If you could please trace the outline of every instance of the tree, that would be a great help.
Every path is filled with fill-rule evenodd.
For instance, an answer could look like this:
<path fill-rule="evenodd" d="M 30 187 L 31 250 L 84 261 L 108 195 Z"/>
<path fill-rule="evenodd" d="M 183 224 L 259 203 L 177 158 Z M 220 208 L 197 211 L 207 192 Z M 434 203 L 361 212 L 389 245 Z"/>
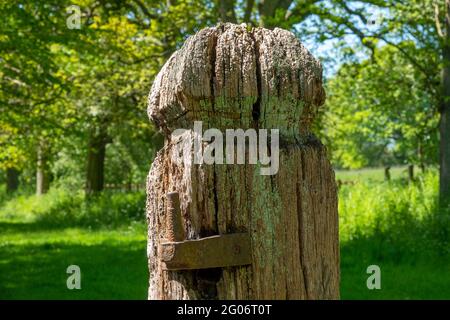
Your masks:
<path fill-rule="evenodd" d="M 442 72 L 440 108 L 441 117 L 440 128 L 440 137 L 441 141 L 440 150 L 440 196 L 442 202 L 448 202 L 450 198 L 450 0 L 445 0 L 445 32 L 439 26 L 440 21 L 439 16 L 439 10 L 437 13 L 436 21 L 438 33 L 441 38 L 440 40 L 442 49 Z"/>
<path fill-rule="evenodd" d="M 448 68 L 450 61 L 448 33 L 449 27 L 449 0 L 409 0 L 407 1 L 395 1 L 389 8 L 389 15 L 385 16 L 382 28 L 375 32 L 366 32 L 365 36 L 368 41 L 379 41 L 395 48 L 403 55 L 426 80 L 425 84 L 435 106 L 434 110 L 440 116 L 439 134 L 440 142 L 439 146 L 440 180 L 440 198 L 445 203 L 450 197 L 450 140 L 450 129 L 448 96 L 449 92 Z M 412 41 L 414 46 L 408 45 Z"/>
<path fill-rule="evenodd" d="M 366 47 L 360 51 L 373 56 L 377 48 L 384 43 L 397 49 L 427 81 L 418 81 L 435 102 L 435 110 L 441 114 L 441 194 L 446 188 L 446 165 L 447 161 L 445 101 L 441 97 L 448 86 L 436 76 L 439 69 L 445 70 L 446 63 L 435 52 L 444 50 L 446 26 L 443 21 L 446 0 L 437 1 L 435 6 L 428 0 L 425 9 L 427 14 L 421 15 L 422 2 L 417 0 L 401 1 L 366 0 L 356 3 L 340 0 L 325 1 L 321 0 L 209 1 L 205 0 L 156 2 L 132 0 L 118 2 L 113 0 L 99 1 L 92 0 L 62 1 L 51 0 L 46 2 L 24 3 L 16 0 L 1 4 L 0 59 L 0 110 L 3 121 L 16 129 L 22 143 L 14 145 L 26 156 L 26 167 L 33 165 L 41 182 L 50 181 L 56 152 L 62 148 L 67 150 L 77 140 L 77 154 L 84 154 L 87 193 L 101 191 L 104 179 L 102 172 L 109 154 L 117 153 L 129 136 L 120 134 L 120 126 L 139 126 L 138 136 L 147 141 L 154 131 L 141 118 L 145 108 L 145 95 L 158 69 L 182 43 L 186 37 L 203 27 L 220 21 L 245 22 L 251 25 L 272 28 L 277 26 L 292 30 L 301 37 L 315 37 L 318 42 L 342 38 L 350 34 Z M 81 6 L 81 29 L 70 30 L 66 27 L 67 7 L 72 4 Z M 382 24 L 375 30 L 369 26 L 370 10 L 380 8 L 386 15 Z M 408 146 L 402 151 L 396 149 L 396 155 L 414 149 Z M 424 143 L 417 149 L 425 149 L 428 144 Z M 148 134 L 147 139 L 142 136 L 142 132 Z M 42 184 L 38 190 L 47 189 Z"/>
<path fill-rule="evenodd" d="M 24 153 L 21 147 L 21 141 L 16 138 L 17 129 L 12 127 L 7 123 L 3 123 L 0 119 L 0 170 L 6 172 L 6 191 L 11 193 L 17 190 L 19 186 L 19 179 L 20 171 L 24 164 Z"/>
<path fill-rule="evenodd" d="M 21 166 L 32 161 L 36 169 L 37 193 L 45 192 L 48 188 L 49 177 L 48 162 L 51 143 L 48 138 L 57 136 L 56 130 L 62 128 L 61 121 L 64 117 L 58 104 L 67 86 L 56 62 L 59 53 L 55 48 L 59 45 L 69 46 L 80 45 L 79 36 L 67 31 L 65 18 L 62 14 L 69 2 L 53 1 L 29 3 L 23 3 L 19 1 L 1 2 L 0 9 L 2 17 L 0 30 L 0 49 L 1 53 L 0 64 L 0 121 L 14 129 L 13 138 L 3 142 L 27 159 Z M 2 126 L 3 134 L 6 126 Z"/>
<path fill-rule="evenodd" d="M 67 153 L 75 146 L 72 154 L 85 153 L 86 163 L 85 170 L 87 193 L 102 191 L 104 181 L 104 167 L 107 145 L 112 145 L 128 136 L 129 150 L 134 146 L 151 151 L 152 146 L 135 143 L 130 137 L 137 137 L 151 144 L 154 131 L 145 119 L 145 99 L 153 77 L 159 67 L 187 34 L 209 19 L 207 5 L 203 2 L 174 1 L 165 3 L 133 1 L 54 1 L 22 4 L 19 0 L 1 4 L 2 21 L 0 34 L 1 66 L 0 119 L 15 130 L 13 139 L 4 139 L 3 144 L 8 147 L 15 141 L 21 141 L 13 147 L 23 153 L 25 167 L 35 166 L 37 193 L 45 192 L 52 177 L 53 163 L 62 150 Z M 79 5 L 81 14 L 80 29 L 69 29 L 66 25 L 68 5 Z M 135 135 L 120 133 L 119 127 L 135 131 Z"/>
<path fill-rule="evenodd" d="M 161 63 L 175 50 L 176 46 L 186 33 L 197 27 L 189 17 L 197 14 L 193 9 L 206 11 L 197 4 L 186 16 L 186 3 L 182 1 L 169 5 L 153 4 L 147 5 L 138 1 L 129 1 L 122 4 L 103 5 L 91 11 L 92 19 L 86 22 L 91 32 L 87 33 L 85 41 L 96 44 L 96 53 L 87 55 L 78 55 L 77 51 L 71 51 L 73 61 L 68 61 L 75 74 L 71 98 L 78 107 L 79 128 L 87 138 L 87 161 L 86 190 L 88 194 L 96 193 L 102 190 L 104 185 L 104 169 L 107 152 L 107 145 L 115 143 L 127 135 L 120 132 L 126 128 L 147 134 L 145 139 L 151 142 L 153 131 L 145 118 L 145 97 L 155 73 Z M 134 136 L 142 136 L 138 133 Z"/>
<path fill-rule="evenodd" d="M 377 46 L 386 44 L 394 48 L 403 55 L 426 80 L 425 84 L 428 92 L 432 94 L 436 112 L 440 117 L 439 135 L 440 190 L 440 198 L 445 203 L 450 197 L 450 138 L 449 104 L 448 100 L 449 90 L 448 69 L 450 56 L 449 51 L 449 0 L 409 0 L 405 1 L 377 0 L 372 0 L 356 3 L 340 0 L 342 1 L 332 1 L 333 6 L 325 5 L 320 1 L 314 4 L 309 14 L 322 18 L 312 20 L 310 24 L 304 24 L 302 30 L 305 34 L 316 35 L 316 39 L 323 40 L 342 37 L 349 33 L 353 35 L 373 53 Z M 378 21 L 376 29 L 368 24 L 369 10 L 377 10 L 382 16 Z M 410 42 L 416 44 L 411 47 Z"/>
<path fill-rule="evenodd" d="M 385 46 L 375 50 L 372 59 L 347 64 L 343 65 L 335 77 L 327 83 L 329 98 L 327 102 L 328 107 L 322 119 L 321 127 L 331 149 L 333 157 L 338 165 L 351 168 L 357 168 L 365 166 L 389 165 L 403 163 L 420 165 L 433 164 L 437 160 L 435 156 L 438 144 L 436 130 L 438 126 L 438 117 L 432 93 L 426 91 L 427 79 L 399 52 L 391 46 Z"/>
<path fill-rule="evenodd" d="M 374 35 L 379 39 L 396 48 L 408 59 L 423 76 L 427 77 L 427 83 L 430 92 L 434 92 L 435 108 L 440 116 L 439 135 L 440 142 L 439 147 L 440 181 L 440 199 L 443 204 L 449 201 L 450 197 L 450 92 L 450 35 L 450 4 L 449 0 L 429 0 L 423 1 L 409 0 L 396 3 L 392 10 L 387 36 Z M 394 39 L 410 39 L 416 43 L 414 50 L 410 50 Z"/>
<path fill-rule="evenodd" d="M 362 41 L 364 37 L 363 31 L 360 30 L 361 22 L 367 25 L 367 20 L 370 16 L 369 12 L 374 8 L 379 7 L 388 8 L 393 1 L 377 0 L 365 0 L 357 1 L 362 5 L 356 9 L 352 9 L 349 1 L 341 0 L 333 0 L 329 1 L 321 0 L 265 0 L 261 1 L 247 0 L 243 1 L 227 0 L 216 0 L 214 3 L 214 11 L 218 21 L 225 22 L 240 23 L 242 22 L 272 29 L 276 27 L 284 28 L 292 31 L 304 37 L 308 35 L 317 35 L 322 41 L 330 37 L 341 37 L 346 34 L 351 33 L 357 36 Z M 315 28 L 310 28 L 312 23 Z M 319 30 L 322 31 L 319 35 Z"/>

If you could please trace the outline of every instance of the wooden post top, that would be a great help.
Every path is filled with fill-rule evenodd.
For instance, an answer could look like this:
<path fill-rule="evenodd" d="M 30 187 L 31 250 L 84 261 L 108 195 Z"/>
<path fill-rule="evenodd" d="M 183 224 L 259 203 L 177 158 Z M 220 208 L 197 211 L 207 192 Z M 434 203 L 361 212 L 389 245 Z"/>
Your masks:
<path fill-rule="evenodd" d="M 167 135 L 179 128 L 191 129 L 194 121 L 203 121 L 203 126 L 220 129 L 237 128 L 255 128 L 278 129 L 286 136 L 297 134 L 307 134 L 318 107 L 324 103 L 325 93 L 322 84 L 322 66 L 291 32 L 277 28 L 271 30 L 227 23 L 204 29 L 188 39 L 181 48 L 172 55 L 155 79 L 149 97 L 148 113 L 151 120 Z"/>

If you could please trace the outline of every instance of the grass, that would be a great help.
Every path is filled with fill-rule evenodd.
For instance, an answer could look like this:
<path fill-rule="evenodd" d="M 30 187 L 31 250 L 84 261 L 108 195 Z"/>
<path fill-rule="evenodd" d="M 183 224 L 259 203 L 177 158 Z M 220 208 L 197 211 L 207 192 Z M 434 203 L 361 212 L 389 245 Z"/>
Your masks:
<path fill-rule="evenodd" d="M 141 224 L 130 228 L 120 228 L 116 230 L 86 230 L 78 228 L 71 228 L 59 230 L 40 230 L 28 225 L 17 223 L 8 224 L 2 223 L 2 229 L 6 228 L 7 232 L 0 237 L 1 248 L 0 253 L 0 299 L 145 299 L 148 280 L 146 263 L 145 242 L 145 233 Z M 66 270 L 69 265 L 78 265 L 81 270 L 81 290 L 68 290 L 66 284 L 67 277 Z"/>
<path fill-rule="evenodd" d="M 106 193 L 87 202 L 81 194 L 57 189 L 42 197 L 24 194 L 13 197 L 0 193 L 0 299 L 147 299 L 148 275 L 146 257 L 146 228 L 144 220 L 145 195 L 137 193 L 123 194 Z M 449 211 L 438 209 L 435 198 L 437 193 L 437 177 L 434 171 L 422 176 L 414 183 L 409 183 L 399 174 L 390 183 L 372 178 L 384 174 L 382 169 L 345 173 L 359 177 L 354 184 L 343 185 L 340 190 L 341 295 L 341 299 L 450 299 L 450 232 Z M 73 264 L 80 266 L 82 278 L 81 290 L 67 290 L 67 267 Z M 381 290 L 369 290 L 365 284 L 369 275 L 365 272 L 369 265 L 378 265 L 381 270 Z"/>
<path fill-rule="evenodd" d="M 0 299 L 146 299 L 148 279 L 146 252 L 146 228 L 142 214 L 136 214 L 136 207 L 144 207 L 145 203 L 143 195 L 129 194 L 106 194 L 86 204 L 78 194 L 73 195 L 60 190 L 53 190 L 50 194 L 40 197 L 22 195 L 3 203 L 0 214 Z M 66 281 L 69 276 L 66 272 L 68 265 L 78 265 L 81 270 L 81 290 L 67 290 Z M 104 214 L 104 220 L 100 219 L 100 214 Z M 73 212 L 78 211 L 78 215 Z"/>
<path fill-rule="evenodd" d="M 355 259 L 354 254 L 345 254 L 349 251 L 345 249 L 341 251 L 343 254 L 343 260 L 341 263 L 341 299 L 347 300 L 406 299 L 424 300 L 435 299 L 450 299 L 449 284 L 450 286 L 449 263 L 441 260 L 406 262 L 391 262 L 384 259 L 378 259 L 374 258 L 366 259 Z M 381 272 L 381 290 L 369 290 L 366 285 L 366 281 L 369 276 L 366 272 L 366 267 L 373 264 L 379 265 Z"/>
<path fill-rule="evenodd" d="M 389 182 L 375 182 L 369 178 L 359 181 L 354 185 L 341 186 L 339 202 L 341 261 L 341 298 L 346 299 L 450 299 L 450 245 L 449 241 L 450 231 L 450 210 L 438 207 L 436 199 L 437 191 L 437 176 L 434 171 L 421 176 L 413 184 L 400 179 Z M 378 265 L 381 270 L 381 290 L 368 290 L 366 284 L 369 275 L 365 272 L 369 265 Z"/>
<path fill-rule="evenodd" d="M 365 169 L 351 170 L 336 170 L 336 179 L 344 182 L 347 181 L 365 181 L 384 182 L 384 169 L 376 168 L 363 168 Z M 390 169 L 391 179 L 407 178 L 407 166 L 395 166 Z"/>

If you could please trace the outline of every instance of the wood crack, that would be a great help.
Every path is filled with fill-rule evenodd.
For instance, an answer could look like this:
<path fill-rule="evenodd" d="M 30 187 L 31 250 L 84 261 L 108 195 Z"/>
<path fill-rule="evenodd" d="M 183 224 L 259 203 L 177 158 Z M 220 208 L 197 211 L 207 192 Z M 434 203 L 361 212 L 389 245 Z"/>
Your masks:
<path fill-rule="evenodd" d="M 261 111 L 261 106 L 262 84 L 262 78 L 259 49 L 259 45 L 254 34 L 254 29 L 249 33 L 253 41 L 255 58 L 256 73 L 255 74 L 256 78 L 257 90 L 257 94 L 256 99 L 252 106 L 252 116 L 254 123 L 255 128 L 259 128 L 259 122 Z"/>

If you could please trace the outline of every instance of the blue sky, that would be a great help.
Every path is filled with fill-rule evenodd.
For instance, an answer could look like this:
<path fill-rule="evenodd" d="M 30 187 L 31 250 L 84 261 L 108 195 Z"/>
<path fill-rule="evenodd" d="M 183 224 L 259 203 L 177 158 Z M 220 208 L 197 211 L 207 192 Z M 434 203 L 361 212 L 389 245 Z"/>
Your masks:
<path fill-rule="evenodd" d="M 368 51 L 361 46 L 360 38 L 352 34 L 347 34 L 339 39 L 335 38 L 320 42 L 314 38 L 314 33 L 320 33 L 324 31 L 319 28 L 321 21 L 315 16 L 312 16 L 294 28 L 302 34 L 301 30 L 305 30 L 312 35 L 300 36 L 300 40 L 313 55 L 321 60 L 323 64 L 324 74 L 326 78 L 332 77 L 337 71 L 345 59 L 341 50 L 342 46 L 354 49 L 355 53 L 354 58 L 361 60 L 368 58 Z M 365 24 L 358 18 L 351 19 L 355 26 L 365 34 L 375 33 L 383 23 L 383 18 L 388 17 L 389 13 L 388 9 L 382 9 L 355 1 L 348 4 L 352 9 L 359 9 L 364 8 L 367 13 L 366 19 L 373 22 L 373 24 Z M 323 6 L 333 9 L 329 1 L 325 1 Z"/>

